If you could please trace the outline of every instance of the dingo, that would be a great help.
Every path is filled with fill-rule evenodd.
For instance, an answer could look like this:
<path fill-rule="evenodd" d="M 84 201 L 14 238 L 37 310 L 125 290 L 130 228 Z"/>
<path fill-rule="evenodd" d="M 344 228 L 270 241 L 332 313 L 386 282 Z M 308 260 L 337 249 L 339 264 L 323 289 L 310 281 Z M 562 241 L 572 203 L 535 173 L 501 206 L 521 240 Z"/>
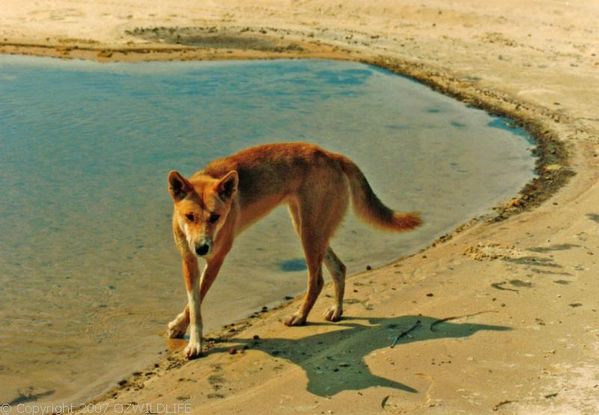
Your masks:
<path fill-rule="evenodd" d="M 188 300 L 186 307 L 168 326 L 169 338 L 182 337 L 190 325 L 190 338 L 184 352 L 189 359 L 201 354 L 202 326 L 200 304 L 214 281 L 225 258 L 238 234 L 281 203 L 287 203 L 295 229 L 301 240 L 308 270 L 307 291 L 301 308 L 284 322 L 291 327 L 304 324 L 323 286 L 322 263 L 328 268 L 334 282 L 335 303 L 323 316 L 330 321 L 337 321 L 341 319 L 345 280 L 345 267 L 329 245 L 329 241 L 346 212 L 350 194 L 355 212 L 366 222 L 383 229 L 402 231 L 411 230 L 422 223 L 418 214 L 395 212 L 384 205 L 374 193 L 360 169 L 348 158 L 306 143 L 290 143 L 257 146 L 212 162 L 188 179 L 174 170 L 168 174 L 169 191 L 174 203 L 172 226 L 175 241 L 182 258 L 184 277 Z M 198 280 L 198 257 L 205 258 L 206 264 Z"/>

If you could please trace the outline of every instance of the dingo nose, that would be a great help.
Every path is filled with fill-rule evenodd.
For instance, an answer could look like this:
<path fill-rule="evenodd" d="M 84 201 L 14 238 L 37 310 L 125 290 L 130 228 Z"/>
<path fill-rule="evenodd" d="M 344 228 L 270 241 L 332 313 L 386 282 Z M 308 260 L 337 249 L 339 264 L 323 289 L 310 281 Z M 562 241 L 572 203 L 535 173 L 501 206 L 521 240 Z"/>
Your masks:
<path fill-rule="evenodd" d="M 196 253 L 198 256 L 202 256 L 206 255 L 209 251 L 210 249 L 210 245 L 206 243 L 204 243 L 195 247 L 197 248 L 195 249 Z"/>

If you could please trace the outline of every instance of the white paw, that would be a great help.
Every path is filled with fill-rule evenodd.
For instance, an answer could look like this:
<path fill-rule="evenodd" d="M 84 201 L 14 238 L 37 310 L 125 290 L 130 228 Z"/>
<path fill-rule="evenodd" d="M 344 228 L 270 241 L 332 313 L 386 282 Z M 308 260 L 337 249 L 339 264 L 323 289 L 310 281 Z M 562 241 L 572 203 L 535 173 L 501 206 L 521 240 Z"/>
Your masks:
<path fill-rule="evenodd" d="M 188 325 L 187 321 L 181 321 L 176 319 L 168 323 L 167 330 L 167 336 L 170 338 L 183 338 L 186 332 Z"/>
<path fill-rule="evenodd" d="M 338 306 L 331 306 L 324 314 L 324 318 L 329 321 L 334 322 L 336 322 L 341 320 L 342 313 L 342 309 L 337 307 Z"/>
<path fill-rule="evenodd" d="M 185 356 L 189 359 L 193 359 L 201 355 L 202 346 L 201 341 L 193 341 L 191 339 L 185 348 L 184 351 Z"/>

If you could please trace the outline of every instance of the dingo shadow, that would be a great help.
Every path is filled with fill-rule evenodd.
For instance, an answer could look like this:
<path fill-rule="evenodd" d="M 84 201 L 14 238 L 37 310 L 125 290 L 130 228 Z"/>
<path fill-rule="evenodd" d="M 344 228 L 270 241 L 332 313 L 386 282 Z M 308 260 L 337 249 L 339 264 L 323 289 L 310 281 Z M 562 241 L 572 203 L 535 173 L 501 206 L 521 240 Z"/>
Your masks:
<path fill-rule="evenodd" d="M 508 331 L 510 327 L 464 323 L 452 323 L 444 320 L 423 316 L 403 316 L 391 318 L 357 318 L 347 317 L 339 323 L 332 323 L 337 329 L 330 332 L 317 334 L 297 339 L 267 338 L 262 339 L 244 338 L 232 338 L 228 342 L 267 353 L 274 357 L 286 360 L 302 368 L 308 377 L 307 391 L 319 396 L 331 396 L 346 390 L 359 390 L 374 386 L 389 387 L 413 393 L 419 391 L 405 384 L 373 374 L 365 361 L 365 357 L 378 349 L 389 348 L 399 334 L 404 333 L 395 347 L 399 357 L 402 345 L 413 342 L 447 338 L 461 338 L 470 336 L 481 330 L 494 331 Z"/>

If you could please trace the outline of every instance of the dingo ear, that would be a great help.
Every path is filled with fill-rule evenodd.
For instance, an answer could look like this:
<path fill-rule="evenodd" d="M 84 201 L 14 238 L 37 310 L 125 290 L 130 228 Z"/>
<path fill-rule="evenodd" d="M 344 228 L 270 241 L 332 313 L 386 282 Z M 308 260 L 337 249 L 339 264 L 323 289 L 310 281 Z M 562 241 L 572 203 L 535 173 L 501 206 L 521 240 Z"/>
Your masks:
<path fill-rule="evenodd" d="M 226 174 L 218 183 L 216 189 L 219 195 L 222 200 L 226 200 L 230 198 L 237 190 L 238 184 L 238 173 L 234 170 Z"/>
<path fill-rule="evenodd" d="M 192 190 L 192 186 L 181 174 L 176 171 L 171 171 L 168 176 L 169 192 L 174 201 L 179 201 L 185 198 Z"/>

